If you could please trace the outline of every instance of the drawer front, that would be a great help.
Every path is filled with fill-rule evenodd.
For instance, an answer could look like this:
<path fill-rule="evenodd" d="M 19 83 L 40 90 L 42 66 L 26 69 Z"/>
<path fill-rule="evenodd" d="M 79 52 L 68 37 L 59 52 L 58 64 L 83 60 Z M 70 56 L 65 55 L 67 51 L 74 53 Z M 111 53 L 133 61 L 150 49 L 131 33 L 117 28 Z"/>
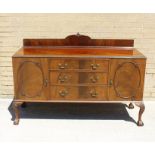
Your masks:
<path fill-rule="evenodd" d="M 79 60 L 79 69 L 86 69 L 94 71 L 101 70 L 103 72 L 108 72 L 108 67 L 109 63 L 108 62 L 110 61 L 106 60 L 101 60 L 91 59 L 93 60 L 89 59 L 91 60 Z"/>
<path fill-rule="evenodd" d="M 51 71 L 50 74 L 50 84 L 78 84 L 78 80 L 79 76 L 78 78 L 78 72 L 63 72 L 55 71 Z"/>
<path fill-rule="evenodd" d="M 49 62 L 49 68 L 52 69 L 60 70 L 73 69 L 78 69 L 79 67 L 78 61 L 77 60 L 69 59 L 50 59 Z"/>
<path fill-rule="evenodd" d="M 107 73 L 97 72 L 63 72 L 55 71 L 51 71 L 50 74 L 50 84 L 103 84 L 103 85 L 107 84 Z"/>
<path fill-rule="evenodd" d="M 59 86 L 51 86 L 50 89 L 50 99 L 55 100 L 53 99 L 58 100 L 67 100 L 65 99 L 70 100 L 78 99 L 78 87 L 73 87 Z"/>
<path fill-rule="evenodd" d="M 52 100 L 108 100 L 107 95 L 107 87 L 103 86 L 78 86 L 80 87 L 74 86 L 51 86 L 51 91 L 50 96 Z"/>
<path fill-rule="evenodd" d="M 103 86 L 83 86 L 79 87 L 79 97 L 80 99 L 93 100 L 107 100 L 107 87 Z"/>
<path fill-rule="evenodd" d="M 76 70 L 79 69 L 83 69 L 95 71 L 97 70 L 101 70 L 103 72 L 108 72 L 109 61 L 107 60 L 91 59 L 80 59 L 82 60 L 76 59 L 50 59 L 49 63 L 49 67 L 51 70 L 54 69 L 59 70 L 76 69 Z"/>

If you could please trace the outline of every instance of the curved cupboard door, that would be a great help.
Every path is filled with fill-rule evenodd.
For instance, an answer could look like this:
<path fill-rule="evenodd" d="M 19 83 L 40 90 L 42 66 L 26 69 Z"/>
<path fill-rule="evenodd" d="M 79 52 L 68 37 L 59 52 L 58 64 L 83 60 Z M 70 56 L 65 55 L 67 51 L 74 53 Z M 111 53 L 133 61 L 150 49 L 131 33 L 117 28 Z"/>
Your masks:
<path fill-rule="evenodd" d="M 44 59 L 36 58 L 23 58 L 25 59 L 16 58 L 13 62 L 14 66 L 16 66 L 14 73 L 15 78 L 16 92 L 15 90 L 16 94 L 15 93 L 16 98 L 31 100 L 35 99 L 43 99 L 41 100 L 47 99 L 47 92 L 46 94 L 47 88 L 47 83 L 45 68 L 47 71 L 46 67 L 46 63 L 42 63 L 43 61 L 45 62 L 45 60 Z"/>
<path fill-rule="evenodd" d="M 142 100 L 143 96 L 144 79 L 145 71 L 145 59 L 111 59 L 111 63 L 109 79 L 109 100 L 113 101 L 115 100 L 119 101 L 126 100 Z"/>

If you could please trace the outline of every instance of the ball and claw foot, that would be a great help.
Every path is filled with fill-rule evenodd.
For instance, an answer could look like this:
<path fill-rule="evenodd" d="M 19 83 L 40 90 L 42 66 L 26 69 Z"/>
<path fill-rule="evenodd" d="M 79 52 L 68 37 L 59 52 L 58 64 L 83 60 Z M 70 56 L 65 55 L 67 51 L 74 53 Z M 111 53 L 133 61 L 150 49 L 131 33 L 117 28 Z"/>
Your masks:
<path fill-rule="evenodd" d="M 14 125 L 18 125 L 19 123 L 20 117 L 20 113 L 19 106 L 20 106 L 24 103 L 22 102 L 14 101 L 12 107 L 13 105 L 13 109 L 15 114 L 15 119 L 13 123 Z"/>
<path fill-rule="evenodd" d="M 142 120 L 142 115 L 145 109 L 145 106 L 143 101 L 139 102 L 135 102 L 135 105 L 139 107 L 140 108 L 138 116 L 137 126 L 144 126 L 144 124 Z"/>
<path fill-rule="evenodd" d="M 19 119 L 15 119 L 13 123 L 14 125 L 18 125 L 19 123 Z"/>
<path fill-rule="evenodd" d="M 131 102 L 128 107 L 130 109 L 134 109 L 134 106 Z"/>
<path fill-rule="evenodd" d="M 137 126 L 144 126 L 144 123 L 142 121 L 138 121 L 137 124 Z"/>

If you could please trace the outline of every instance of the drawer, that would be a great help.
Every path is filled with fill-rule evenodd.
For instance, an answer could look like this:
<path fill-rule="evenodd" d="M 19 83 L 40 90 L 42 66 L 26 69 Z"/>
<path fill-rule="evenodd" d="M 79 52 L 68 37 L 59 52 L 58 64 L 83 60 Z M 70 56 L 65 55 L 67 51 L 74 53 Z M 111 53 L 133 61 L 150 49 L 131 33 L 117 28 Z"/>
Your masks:
<path fill-rule="evenodd" d="M 71 69 L 78 69 L 79 68 L 79 64 L 77 60 L 69 59 L 50 59 L 49 62 L 49 68 L 52 69 L 60 70 Z"/>
<path fill-rule="evenodd" d="M 107 93 L 107 87 L 105 86 L 78 86 L 80 87 L 76 86 L 58 86 L 54 85 L 50 87 L 51 91 L 50 92 L 50 96 L 53 101 L 53 99 L 58 100 L 108 100 Z"/>
<path fill-rule="evenodd" d="M 93 59 L 89 59 L 91 60 L 79 60 L 79 69 L 85 69 L 94 71 L 99 70 L 101 70 L 103 72 L 108 72 L 109 61 L 107 60 Z"/>
<path fill-rule="evenodd" d="M 70 100 L 78 99 L 78 93 L 79 95 L 78 91 L 78 87 L 73 86 L 71 87 L 67 86 L 69 87 L 65 86 L 51 86 L 50 89 L 50 99 L 61 100 L 67 100 L 65 99 Z"/>
<path fill-rule="evenodd" d="M 79 87 L 79 97 L 80 99 L 93 100 L 107 100 L 107 87 L 105 86 L 83 86 Z"/>
<path fill-rule="evenodd" d="M 97 72 L 69 72 L 65 71 L 63 72 L 55 71 L 51 71 L 50 74 L 50 84 L 103 84 L 103 85 L 107 84 L 107 73 Z"/>
<path fill-rule="evenodd" d="M 104 72 L 108 72 L 109 61 L 108 60 L 94 59 L 80 59 L 82 60 L 76 59 L 50 59 L 49 62 L 49 68 L 52 69 L 61 70 L 74 69 L 78 70 L 76 69 L 83 69 L 96 71 L 97 70 L 102 70 Z"/>

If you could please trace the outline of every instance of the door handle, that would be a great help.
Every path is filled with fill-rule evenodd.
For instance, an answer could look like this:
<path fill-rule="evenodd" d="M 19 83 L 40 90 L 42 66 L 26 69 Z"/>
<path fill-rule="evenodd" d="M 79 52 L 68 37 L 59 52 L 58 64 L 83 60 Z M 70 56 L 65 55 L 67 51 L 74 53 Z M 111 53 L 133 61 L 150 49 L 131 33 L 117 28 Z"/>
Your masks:
<path fill-rule="evenodd" d="M 114 80 L 110 79 L 109 84 L 109 86 L 112 86 L 113 85 L 113 81 Z"/>
<path fill-rule="evenodd" d="M 48 85 L 48 80 L 46 78 L 44 81 L 44 86 L 47 87 Z"/>

